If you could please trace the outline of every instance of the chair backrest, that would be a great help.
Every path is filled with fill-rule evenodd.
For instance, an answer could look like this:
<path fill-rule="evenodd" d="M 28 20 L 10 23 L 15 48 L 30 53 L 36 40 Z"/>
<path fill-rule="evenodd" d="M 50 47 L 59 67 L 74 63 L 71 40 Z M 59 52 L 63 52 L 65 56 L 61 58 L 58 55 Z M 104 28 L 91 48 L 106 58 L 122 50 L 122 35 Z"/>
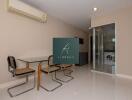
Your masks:
<path fill-rule="evenodd" d="M 7 60 L 8 64 L 8 67 L 14 69 L 16 69 L 17 66 L 16 65 L 15 57 L 11 56 L 8 56 Z"/>
<path fill-rule="evenodd" d="M 48 57 L 48 65 L 54 65 L 53 60 L 53 55 L 52 55 Z"/>

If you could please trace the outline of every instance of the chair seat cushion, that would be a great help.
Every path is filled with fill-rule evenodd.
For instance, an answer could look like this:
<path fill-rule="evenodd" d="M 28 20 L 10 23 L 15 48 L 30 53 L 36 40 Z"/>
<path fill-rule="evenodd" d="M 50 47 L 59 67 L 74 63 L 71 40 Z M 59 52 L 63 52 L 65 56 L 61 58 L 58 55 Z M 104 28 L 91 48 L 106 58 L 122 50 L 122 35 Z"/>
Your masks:
<path fill-rule="evenodd" d="M 44 68 L 40 71 L 47 73 L 50 73 L 60 70 L 60 68 L 55 66 L 51 66 L 53 67 Z"/>
<path fill-rule="evenodd" d="M 34 69 L 30 68 L 19 68 L 21 69 L 16 69 L 15 74 L 17 75 L 21 75 L 30 73 L 34 73 L 36 71 Z"/>

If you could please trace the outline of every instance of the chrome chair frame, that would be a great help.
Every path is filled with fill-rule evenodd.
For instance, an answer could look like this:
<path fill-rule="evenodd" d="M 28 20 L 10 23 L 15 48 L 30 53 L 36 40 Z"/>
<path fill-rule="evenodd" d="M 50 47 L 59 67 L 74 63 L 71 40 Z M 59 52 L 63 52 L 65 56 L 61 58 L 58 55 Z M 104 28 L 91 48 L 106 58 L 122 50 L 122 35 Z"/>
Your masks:
<path fill-rule="evenodd" d="M 57 80 L 62 82 L 67 83 L 74 79 L 73 75 L 72 77 L 71 74 L 73 71 L 71 70 L 69 70 L 66 68 L 61 67 L 61 63 L 60 65 L 55 65 L 61 68 L 60 72 L 61 71 L 62 71 L 64 75 L 65 76 L 71 79 L 67 80 L 63 80 L 56 77 L 54 78 Z M 69 73 L 67 73 L 64 71 L 69 71 Z M 66 66 L 68 67 L 72 66 L 71 64 L 70 66 Z"/>
<path fill-rule="evenodd" d="M 47 72 L 45 72 L 42 68 L 41 70 L 42 72 L 48 74 L 48 76 L 51 72 L 52 80 L 52 81 L 57 83 L 60 84 L 52 89 L 49 89 L 45 87 L 41 84 L 40 83 L 40 87 L 44 89 L 48 92 L 51 92 L 57 89 L 63 85 L 62 83 L 56 80 L 56 75 L 57 71 L 61 70 L 60 69 L 58 66 L 58 69 L 50 72 L 51 71 Z M 50 61 L 53 56 L 49 56 L 48 59 L 48 68 L 51 69 L 49 68 L 55 66 L 56 68 L 56 66 L 52 64 L 51 66 Z M 53 74 L 54 73 L 55 78 L 54 80 Z"/>
<path fill-rule="evenodd" d="M 32 90 L 35 88 L 35 83 L 36 83 L 35 79 L 36 81 L 35 76 L 35 72 L 34 75 L 34 83 L 33 87 L 22 92 L 14 95 L 9 91 L 17 87 L 24 85 L 28 83 L 27 79 L 26 77 L 26 81 L 22 83 L 16 85 L 7 89 L 7 91 L 11 98 L 12 97 L 18 96 Z"/>
<path fill-rule="evenodd" d="M 59 85 L 52 89 L 49 89 L 40 84 L 40 87 L 44 89 L 48 92 L 51 92 L 55 90 L 63 85 L 62 83 L 56 80 L 55 81 L 56 77 L 56 71 L 54 72 L 55 74 L 55 79 L 53 77 L 53 73 L 51 73 L 52 78 L 52 82 L 53 81 L 59 84 Z"/>
<path fill-rule="evenodd" d="M 8 60 L 8 67 L 9 73 L 10 71 L 13 75 L 13 77 L 18 76 L 26 76 L 26 81 L 22 83 L 18 84 L 7 89 L 7 91 L 11 98 L 12 97 L 18 96 L 32 90 L 36 87 L 35 86 L 36 81 L 35 80 L 36 80 L 35 75 L 35 71 L 30 73 L 25 73 L 21 75 L 16 75 L 15 72 L 17 66 L 16 65 L 15 58 L 13 56 L 9 56 L 7 60 Z M 34 81 L 33 87 L 30 88 L 22 92 L 18 93 L 14 95 L 11 93 L 11 90 L 17 87 L 24 85 L 28 83 L 28 79 L 27 79 L 29 75 L 31 75 L 34 74 Z M 9 57 L 11 57 L 14 61 L 14 66 L 10 67 L 12 66 L 9 64 Z"/>

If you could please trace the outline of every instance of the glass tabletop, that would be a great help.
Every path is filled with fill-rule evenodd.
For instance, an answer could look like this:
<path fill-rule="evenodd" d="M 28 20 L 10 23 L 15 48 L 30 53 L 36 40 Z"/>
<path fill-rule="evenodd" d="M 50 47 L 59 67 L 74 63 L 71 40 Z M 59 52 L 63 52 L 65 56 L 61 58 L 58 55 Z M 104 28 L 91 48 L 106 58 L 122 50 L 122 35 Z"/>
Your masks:
<path fill-rule="evenodd" d="M 16 60 L 18 60 L 23 61 L 28 63 L 32 63 L 43 62 L 48 61 L 48 57 L 28 57 L 24 58 L 20 58 Z"/>

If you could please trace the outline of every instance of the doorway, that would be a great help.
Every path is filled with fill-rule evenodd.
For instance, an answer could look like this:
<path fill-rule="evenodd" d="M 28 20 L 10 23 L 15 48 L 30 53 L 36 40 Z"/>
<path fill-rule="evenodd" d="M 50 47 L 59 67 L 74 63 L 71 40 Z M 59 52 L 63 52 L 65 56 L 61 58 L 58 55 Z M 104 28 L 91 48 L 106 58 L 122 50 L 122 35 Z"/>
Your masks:
<path fill-rule="evenodd" d="M 93 64 L 92 65 L 91 69 L 102 72 L 113 74 L 115 73 L 115 24 L 107 24 L 109 25 L 105 25 L 93 28 L 92 31 L 92 33 L 89 38 L 90 40 L 89 39 L 90 50 L 89 48 L 90 52 L 89 59 L 92 59 L 89 61 Z"/>

